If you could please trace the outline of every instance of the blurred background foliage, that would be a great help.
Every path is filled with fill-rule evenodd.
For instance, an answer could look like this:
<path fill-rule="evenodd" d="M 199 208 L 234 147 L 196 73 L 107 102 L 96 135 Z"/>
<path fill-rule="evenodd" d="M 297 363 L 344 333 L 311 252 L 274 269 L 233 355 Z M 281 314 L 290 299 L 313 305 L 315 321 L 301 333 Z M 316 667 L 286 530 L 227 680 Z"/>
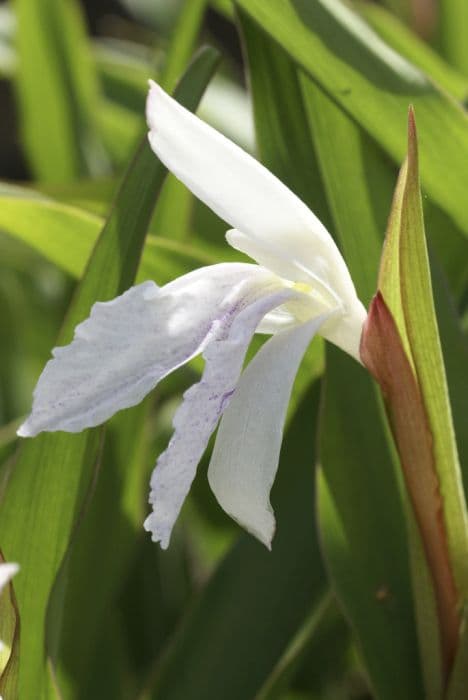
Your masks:
<path fill-rule="evenodd" d="M 220 55 L 206 54 L 188 77 L 194 91 L 208 83 L 198 114 L 264 162 L 316 212 L 340 244 L 362 300 L 368 304 L 375 289 L 379 256 L 398 167 L 405 155 L 406 107 L 414 103 L 420 132 L 422 184 L 436 300 L 463 473 L 468 484 L 468 208 L 468 124 L 465 111 L 468 98 L 468 6 L 465 0 L 383 0 L 379 2 L 327 0 L 99 0 L 13 0 L 0 6 L 0 550 L 23 567 L 15 586 L 20 624 L 0 686 L 7 698 L 214 700 L 424 698 L 400 481 L 393 447 L 377 393 L 362 368 L 316 339 L 310 349 L 295 384 L 278 478 L 272 496 L 279 526 L 271 554 L 224 516 L 207 487 L 205 457 L 167 552 L 161 552 L 143 530 L 150 470 L 170 437 L 172 416 L 183 392 L 200 374 L 199 360 L 166 379 L 143 405 L 120 414 L 104 429 L 79 442 L 72 436 L 40 442 L 36 451 L 15 441 L 15 428 L 30 406 L 32 388 L 60 333 L 69 334 L 70 318 L 85 318 L 94 289 L 100 299 L 115 295 L 125 282 L 154 278 L 160 285 L 200 265 L 241 258 L 223 242 L 226 226 L 170 176 L 140 201 L 135 194 L 141 182 L 160 177 L 141 157 L 127 169 L 144 131 L 144 101 L 150 76 L 172 91 L 199 46 L 210 44 Z M 128 234 L 126 253 L 117 245 L 124 221 Z M 149 228 L 138 269 L 138 251 Z"/>

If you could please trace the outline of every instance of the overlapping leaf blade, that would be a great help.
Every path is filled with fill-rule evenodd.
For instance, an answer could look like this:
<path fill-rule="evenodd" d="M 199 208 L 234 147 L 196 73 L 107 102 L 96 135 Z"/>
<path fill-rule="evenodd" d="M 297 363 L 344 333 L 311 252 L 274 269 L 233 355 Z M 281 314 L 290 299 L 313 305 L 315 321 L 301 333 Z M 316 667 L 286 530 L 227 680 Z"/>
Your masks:
<path fill-rule="evenodd" d="M 407 558 L 406 535 L 397 479 L 379 404 L 368 378 L 331 348 L 327 353 L 327 373 L 321 429 L 319 508 L 323 545 L 334 584 L 357 634 L 374 689 L 378 697 L 391 697 L 397 677 L 401 697 L 422 697 Z M 374 290 L 387 206 L 391 198 L 393 168 L 369 137 L 316 86 L 304 76 L 302 86 L 337 235 L 361 298 L 369 300 Z M 398 659 L 395 648 L 399 644 Z"/>
<path fill-rule="evenodd" d="M 412 487 L 408 467 L 414 472 L 415 464 L 409 464 L 409 454 L 405 454 L 404 434 L 394 427 L 411 499 L 413 503 L 438 605 L 443 671 L 446 680 L 457 650 L 460 625 L 462 621 L 467 584 L 468 536 L 466 503 L 453 424 L 446 377 L 434 306 L 419 183 L 418 152 L 414 115 L 410 110 L 408 134 L 408 157 L 401 171 L 389 223 L 379 279 L 379 287 L 393 315 L 421 396 L 423 419 L 429 432 L 426 451 L 429 455 L 421 465 L 425 472 L 425 483 L 429 485 L 434 478 L 437 486 L 436 492 L 425 499 L 419 482 Z M 427 538 L 434 518 L 439 522 L 438 532 Z M 445 578 L 452 579 L 453 594 L 444 582 L 444 565 L 448 572 Z M 418 572 L 415 568 L 415 596 L 421 598 L 418 582 Z M 405 409 L 389 402 L 389 413 Z M 439 565 L 433 554 L 440 548 Z M 421 646 L 425 647 L 424 630 L 421 636 Z M 420 454 L 424 454 L 423 445 L 418 444 Z"/>
<path fill-rule="evenodd" d="M 25 574 L 18 582 L 17 594 L 22 624 L 19 681 L 19 695 L 26 700 L 40 698 L 43 691 L 44 624 L 49 595 L 71 535 L 85 493 L 88 488 L 93 467 L 98 459 L 99 432 L 95 431 L 72 436 L 61 434 L 43 436 L 22 445 L 3 497 L 0 513 L 0 531 L 5 555 L 23 562 Z M 153 156 L 145 139 L 130 166 L 105 226 L 97 242 L 61 332 L 59 342 L 68 341 L 77 322 L 83 319 L 96 299 L 108 299 L 127 288 L 134 279 L 155 200 L 165 174 L 164 168 Z M 179 88 L 178 98 L 189 107 L 195 107 L 212 73 L 217 60 L 216 52 L 207 49 L 197 60 Z M 18 521 L 17 512 L 25 515 Z"/>
<path fill-rule="evenodd" d="M 37 197 L 19 199 L 0 196 L 0 229 L 12 237 L 26 243 L 59 268 L 74 278 L 80 278 L 86 266 L 86 262 L 104 223 L 104 219 L 76 207 Z M 219 261 L 221 254 L 227 258 L 231 253 L 227 246 L 211 246 L 200 241 L 184 243 L 165 237 L 150 235 L 146 240 L 137 278 L 138 280 L 152 279 L 161 285 L 195 267 L 214 263 Z"/>
<path fill-rule="evenodd" d="M 468 153 L 468 120 L 461 107 L 436 88 L 426 75 L 384 44 L 361 19 L 339 0 L 318 0 L 312 4 L 304 0 L 272 0 L 267 5 L 260 0 L 236 0 L 237 5 L 243 8 L 262 29 L 275 39 L 303 69 L 349 114 L 361 125 L 398 164 L 403 160 L 406 150 L 406 132 L 404 126 L 409 101 L 413 103 L 417 111 L 420 129 L 424 134 L 422 167 L 421 172 L 423 185 L 435 202 L 451 215 L 464 231 L 468 235 L 468 216 L 464 201 L 468 178 L 465 165 Z"/>

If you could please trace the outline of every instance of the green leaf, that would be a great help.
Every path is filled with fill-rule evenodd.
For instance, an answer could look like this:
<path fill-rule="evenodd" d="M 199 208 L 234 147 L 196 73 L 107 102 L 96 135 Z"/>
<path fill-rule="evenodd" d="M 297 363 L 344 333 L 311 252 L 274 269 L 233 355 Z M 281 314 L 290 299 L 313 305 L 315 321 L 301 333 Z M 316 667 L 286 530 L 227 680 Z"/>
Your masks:
<path fill-rule="evenodd" d="M 154 61 L 153 52 L 127 39 L 120 39 L 106 37 L 105 39 L 95 39 L 92 43 L 93 56 L 104 94 L 109 101 L 119 104 L 141 116 L 143 112 L 146 94 L 148 77 L 154 73 Z"/>
<path fill-rule="evenodd" d="M 464 234 L 444 212 L 435 206 L 428 200 L 424 199 L 423 205 L 428 243 L 438 261 L 442 266 L 453 296 L 457 304 L 462 305 L 464 296 L 468 287 L 468 239 Z"/>
<path fill-rule="evenodd" d="M 468 413 L 468 374 L 466 370 L 468 366 L 468 340 L 461 328 L 461 323 L 445 277 L 436 261 L 431 257 L 432 284 L 433 283 L 437 317 L 445 364 L 451 405 L 465 493 L 468 493 L 468 432 L 466 428 L 466 417 Z"/>
<path fill-rule="evenodd" d="M 16 589 L 22 625 L 20 651 L 19 696 L 25 700 L 35 700 L 44 693 L 44 625 L 49 596 L 72 533 L 98 457 L 99 431 L 94 430 L 77 435 L 47 434 L 22 444 L 3 496 L 0 512 L 1 545 L 7 558 L 19 561 L 25 572 Z M 163 166 L 153 155 L 145 138 L 125 176 L 113 207 L 88 263 L 59 338 L 59 345 L 69 341 L 76 323 L 88 314 L 91 304 L 98 299 L 109 299 L 127 288 L 134 279 L 154 204 L 165 174 Z M 177 92 L 178 99 L 192 110 L 196 106 L 217 62 L 217 53 L 208 49 L 200 55 L 181 83 Z"/>
<path fill-rule="evenodd" d="M 419 187 L 418 158 L 414 118 L 410 112 L 408 155 L 407 165 L 403 168 L 395 204 L 399 211 L 388 231 L 383 258 L 379 285 L 395 317 L 400 334 L 408 339 L 409 353 L 424 400 L 432 435 L 435 464 L 439 479 L 451 554 L 452 565 L 460 595 L 466 597 L 468 590 L 468 520 L 445 372 L 432 291 L 431 276 L 426 245 L 421 198 Z M 398 304 L 399 311 L 393 311 Z"/>
<path fill-rule="evenodd" d="M 248 59 L 249 73 L 253 101 L 254 117 L 259 153 L 262 161 L 274 173 L 320 216 L 324 222 L 328 222 L 330 218 L 322 183 L 318 174 L 317 162 L 310 135 L 298 79 L 294 66 L 286 54 L 277 47 L 261 32 L 245 13 L 239 12 L 239 18 Z M 303 390 L 321 373 L 323 366 L 323 348 L 315 341 L 308 351 L 299 371 L 289 408 L 294 407 Z"/>
<path fill-rule="evenodd" d="M 116 103 L 108 101 L 103 101 L 96 115 L 99 131 L 106 150 L 111 158 L 113 163 L 118 167 L 123 166 L 127 163 L 140 136 L 142 124 L 141 115 L 137 115 L 132 111 Z"/>
<path fill-rule="evenodd" d="M 234 10 L 232 0 L 211 0 L 210 5 L 214 8 L 219 12 L 229 18 L 234 18 Z"/>
<path fill-rule="evenodd" d="M 102 217 L 89 213 L 81 209 L 37 196 L 31 196 L 30 192 L 24 191 L 25 197 L 4 197 L 0 194 L 0 229 L 12 237 L 24 242 L 74 278 L 80 278 L 104 222 Z M 224 257 L 229 256 L 228 247 L 211 246 L 200 241 L 187 243 L 183 243 L 167 238 L 151 235 L 147 237 L 137 279 L 154 279 L 161 285 L 182 274 L 196 267 L 219 262 L 221 251 Z"/>
<path fill-rule="evenodd" d="M 129 568 L 132 563 L 135 546 L 140 538 L 144 516 L 142 494 L 147 488 L 146 482 L 148 467 L 147 453 L 148 433 L 146 421 L 150 404 L 148 400 L 115 418 L 110 423 L 96 485 L 86 515 L 79 528 L 49 604 L 48 623 L 48 650 L 54 661 L 56 682 L 62 697 L 78 697 L 85 687 L 93 685 L 90 672 L 93 667 L 97 646 L 107 617 L 121 591 Z"/>
<path fill-rule="evenodd" d="M 407 493 L 408 511 L 408 529 L 419 637 L 427 697 L 440 699 L 457 643 L 458 625 L 456 591 L 448 553 L 446 532 L 442 516 L 442 504 L 432 448 L 431 434 L 423 397 L 394 319 L 380 290 L 373 299 L 361 339 L 361 360 L 380 384 L 390 424 L 397 448 Z"/>
<path fill-rule="evenodd" d="M 327 592 L 309 615 L 305 619 L 301 627 L 288 646 L 264 685 L 256 695 L 254 700 L 282 700 L 295 675 L 316 641 L 321 635 L 322 630 L 335 621 L 336 611 L 336 605 L 331 593 Z M 321 669 L 317 667 L 311 670 L 318 676 Z M 343 629 L 339 630 L 345 636 Z"/>
<path fill-rule="evenodd" d="M 405 521 L 398 480 L 388 442 L 388 434 L 382 419 L 382 410 L 370 380 L 357 364 L 330 345 L 327 349 L 327 369 L 320 430 L 320 464 L 318 487 L 319 518 L 322 542 L 333 585 L 357 636 L 366 668 L 376 697 L 391 700 L 398 687 L 398 697 L 410 700 L 423 699 L 423 695 L 408 566 Z"/>
<path fill-rule="evenodd" d="M 88 171 L 102 171 L 106 164 L 95 130 L 95 111 L 99 95 L 97 81 L 80 9 L 76 1 L 49 0 L 39 3 L 22 0 L 13 0 L 17 18 L 17 39 L 19 70 L 16 81 L 19 101 L 22 132 L 29 160 L 36 176 L 47 181 L 70 180 Z"/>
<path fill-rule="evenodd" d="M 438 8 L 438 29 L 439 31 L 438 42 L 441 52 L 451 64 L 468 76 L 468 49 L 465 37 L 465 33 L 464 29 L 467 25 L 468 19 L 468 4 L 462 0 L 444 0 Z"/>
<path fill-rule="evenodd" d="M 166 91 L 172 92 L 180 74 L 193 52 L 198 33 L 203 19 L 204 13 L 208 0 L 184 0 L 184 5 L 182 10 L 178 17 L 177 24 L 174 30 L 174 39 L 171 43 L 165 60 L 165 64 L 159 81 Z"/>
<path fill-rule="evenodd" d="M 411 62 L 422 70 L 441 87 L 459 101 L 464 102 L 468 95 L 468 78 L 453 68 L 440 57 L 428 44 L 420 38 L 392 14 L 380 6 L 366 2 L 358 1 L 353 4 L 373 28 L 386 43 Z"/>
<path fill-rule="evenodd" d="M 468 629 L 467 624 L 468 618 L 465 610 L 464 619 L 461 634 L 460 646 L 447 692 L 446 696 L 447 700 L 463 700 L 466 696 L 468 657 Z"/>
<path fill-rule="evenodd" d="M 466 600 L 468 541 L 467 514 L 444 367 L 432 294 L 431 278 L 427 253 L 418 172 L 418 158 L 414 114 L 410 111 L 408 145 L 408 158 L 402 168 L 396 190 L 382 260 L 379 285 L 383 297 L 378 296 L 374 301 L 363 338 L 362 357 L 381 385 L 400 457 L 402 468 L 430 573 L 437 607 L 442 659 L 443 686 L 446 682 L 458 645 L 460 614 Z M 436 652 L 427 641 L 436 636 L 434 630 L 429 638 L 421 624 L 426 612 L 419 609 L 420 638 L 426 672 L 435 666 L 433 656 Z M 427 588 L 427 576 L 420 577 L 421 565 L 413 566 L 416 598 Z M 439 697 L 428 682 L 427 692 Z M 416 544 L 411 536 L 413 551 Z"/>
<path fill-rule="evenodd" d="M 297 73 L 294 65 L 285 52 L 276 45 L 253 23 L 248 14 L 241 11 L 239 15 L 248 61 L 257 142 L 260 158 L 274 174 L 278 177 L 308 205 L 327 226 L 330 220 L 330 215 L 307 120 Z"/>
<path fill-rule="evenodd" d="M 407 697 L 421 692 L 417 659 L 418 653 L 413 625 L 412 606 L 406 557 L 406 535 L 401 522 L 402 510 L 397 482 L 379 407 L 368 383 L 358 387 L 361 380 L 358 371 L 345 375 L 346 364 L 331 349 L 328 355 L 324 414 L 321 429 L 321 452 L 322 474 L 319 491 L 320 518 L 324 550 L 336 589 L 359 640 L 371 681 L 379 697 L 391 697 L 391 679 L 396 678 L 398 664 L 405 669 L 401 692 Z M 333 218 L 333 227 L 361 298 L 368 301 L 375 289 L 382 234 L 393 185 L 393 169 L 374 142 L 319 88 L 303 74 L 301 82 L 308 117 Z M 394 623 L 406 646 L 404 653 L 412 659 L 394 661 L 393 641 L 385 630 L 388 622 L 385 617 L 386 594 L 397 597 Z M 381 546 L 371 531 L 377 529 L 382 542 L 394 549 L 391 566 L 380 555 Z M 381 479 L 370 470 L 373 463 L 385 464 Z M 371 435 L 364 438 L 357 424 L 367 427 Z M 341 400 L 340 380 L 346 388 L 346 400 Z M 362 560 L 369 555 L 372 560 L 372 568 Z M 383 597 L 380 606 L 375 595 Z M 409 613 L 406 619 L 402 614 L 403 609 Z"/>
<path fill-rule="evenodd" d="M 393 169 L 375 143 L 306 76 L 302 74 L 301 83 L 311 130 L 319 159 L 320 167 L 334 223 L 333 229 L 353 278 L 359 296 L 365 304 L 369 302 L 375 290 L 378 264 L 389 203 L 393 186 Z"/>
<path fill-rule="evenodd" d="M 406 134 L 404 126 L 409 101 L 413 103 L 418 114 L 420 130 L 423 135 L 422 165 L 421 170 L 423 185 L 433 200 L 445 211 L 452 216 L 464 232 L 468 234 L 468 212 L 464 200 L 467 187 L 468 124 L 466 115 L 461 108 L 445 94 L 438 90 L 425 74 L 390 49 L 361 19 L 339 0 L 321 0 L 311 3 L 306 0 L 272 0 L 267 4 L 259 0 L 235 0 L 237 4 L 267 33 L 320 85 L 322 89 L 362 126 L 398 164 L 402 161 L 406 152 Z"/>

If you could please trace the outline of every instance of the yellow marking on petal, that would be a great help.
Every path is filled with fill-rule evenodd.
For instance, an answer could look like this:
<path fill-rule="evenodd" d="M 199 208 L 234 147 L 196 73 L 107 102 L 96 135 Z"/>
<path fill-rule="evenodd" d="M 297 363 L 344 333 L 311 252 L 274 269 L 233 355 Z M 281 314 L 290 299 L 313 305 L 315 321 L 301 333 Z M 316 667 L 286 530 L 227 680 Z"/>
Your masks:
<path fill-rule="evenodd" d="M 312 286 L 309 284 L 301 282 L 297 282 L 293 284 L 293 289 L 306 294 L 311 294 L 313 290 Z"/>

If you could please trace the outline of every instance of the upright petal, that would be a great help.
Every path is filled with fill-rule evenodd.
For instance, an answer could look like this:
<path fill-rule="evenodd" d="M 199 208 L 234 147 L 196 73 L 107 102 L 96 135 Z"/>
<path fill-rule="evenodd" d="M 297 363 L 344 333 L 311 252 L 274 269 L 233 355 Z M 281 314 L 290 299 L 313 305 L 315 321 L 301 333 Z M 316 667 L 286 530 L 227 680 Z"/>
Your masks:
<path fill-rule="evenodd" d="M 167 548 L 172 529 L 196 473 L 197 466 L 221 415 L 225 411 L 234 392 L 249 343 L 261 318 L 273 308 L 295 294 L 291 289 L 285 289 L 273 292 L 260 288 L 248 306 L 233 303 L 231 312 L 226 314 L 217 328 L 216 334 L 204 351 L 206 363 L 202 379 L 185 393 L 183 402 L 174 419 L 175 431 L 167 449 L 160 457 L 151 478 L 151 488 L 150 501 L 153 505 L 153 511 L 145 522 L 145 529 L 151 532 L 153 541 L 160 541 L 163 548 Z"/>
<path fill-rule="evenodd" d="M 242 264 L 219 264 L 194 271 L 160 288 L 153 282 L 146 282 L 134 287 L 110 302 L 95 304 L 88 319 L 76 328 L 74 340 L 70 345 L 55 349 L 40 378 L 35 391 L 32 413 L 18 431 L 20 436 L 33 436 L 42 431 L 61 431 L 76 432 L 103 422 L 119 410 L 137 404 L 163 377 L 202 351 L 226 313 L 230 313 L 234 299 L 238 303 L 259 286 L 276 287 L 279 279 L 256 265 Z"/>
<path fill-rule="evenodd" d="M 331 236 L 307 206 L 270 172 L 256 160 L 172 99 L 156 83 L 150 82 L 150 90 L 147 102 L 147 119 L 150 130 L 149 139 L 152 148 L 164 164 L 197 196 L 222 218 L 243 234 L 244 244 L 238 238 L 237 247 L 279 275 L 295 281 L 307 282 L 310 275 L 320 278 L 344 299 L 355 294 L 348 270 Z"/>
<path fill-rule="evenodd" d="M 277 471 L 285 418 L 291 391 L 300 362 L 310 342 L 322 324 L 334 312 L 329 312 L 314 319 L 305 324 L 280 332 L 265 343 L 244 371 L 235 393 L 221 420 L 208 472 L 209 483 L 218 501 L 226 512 L 267 546 L 270 547 L 275 528 L 275 521 L 269 498 L 270 491 Z"/>

